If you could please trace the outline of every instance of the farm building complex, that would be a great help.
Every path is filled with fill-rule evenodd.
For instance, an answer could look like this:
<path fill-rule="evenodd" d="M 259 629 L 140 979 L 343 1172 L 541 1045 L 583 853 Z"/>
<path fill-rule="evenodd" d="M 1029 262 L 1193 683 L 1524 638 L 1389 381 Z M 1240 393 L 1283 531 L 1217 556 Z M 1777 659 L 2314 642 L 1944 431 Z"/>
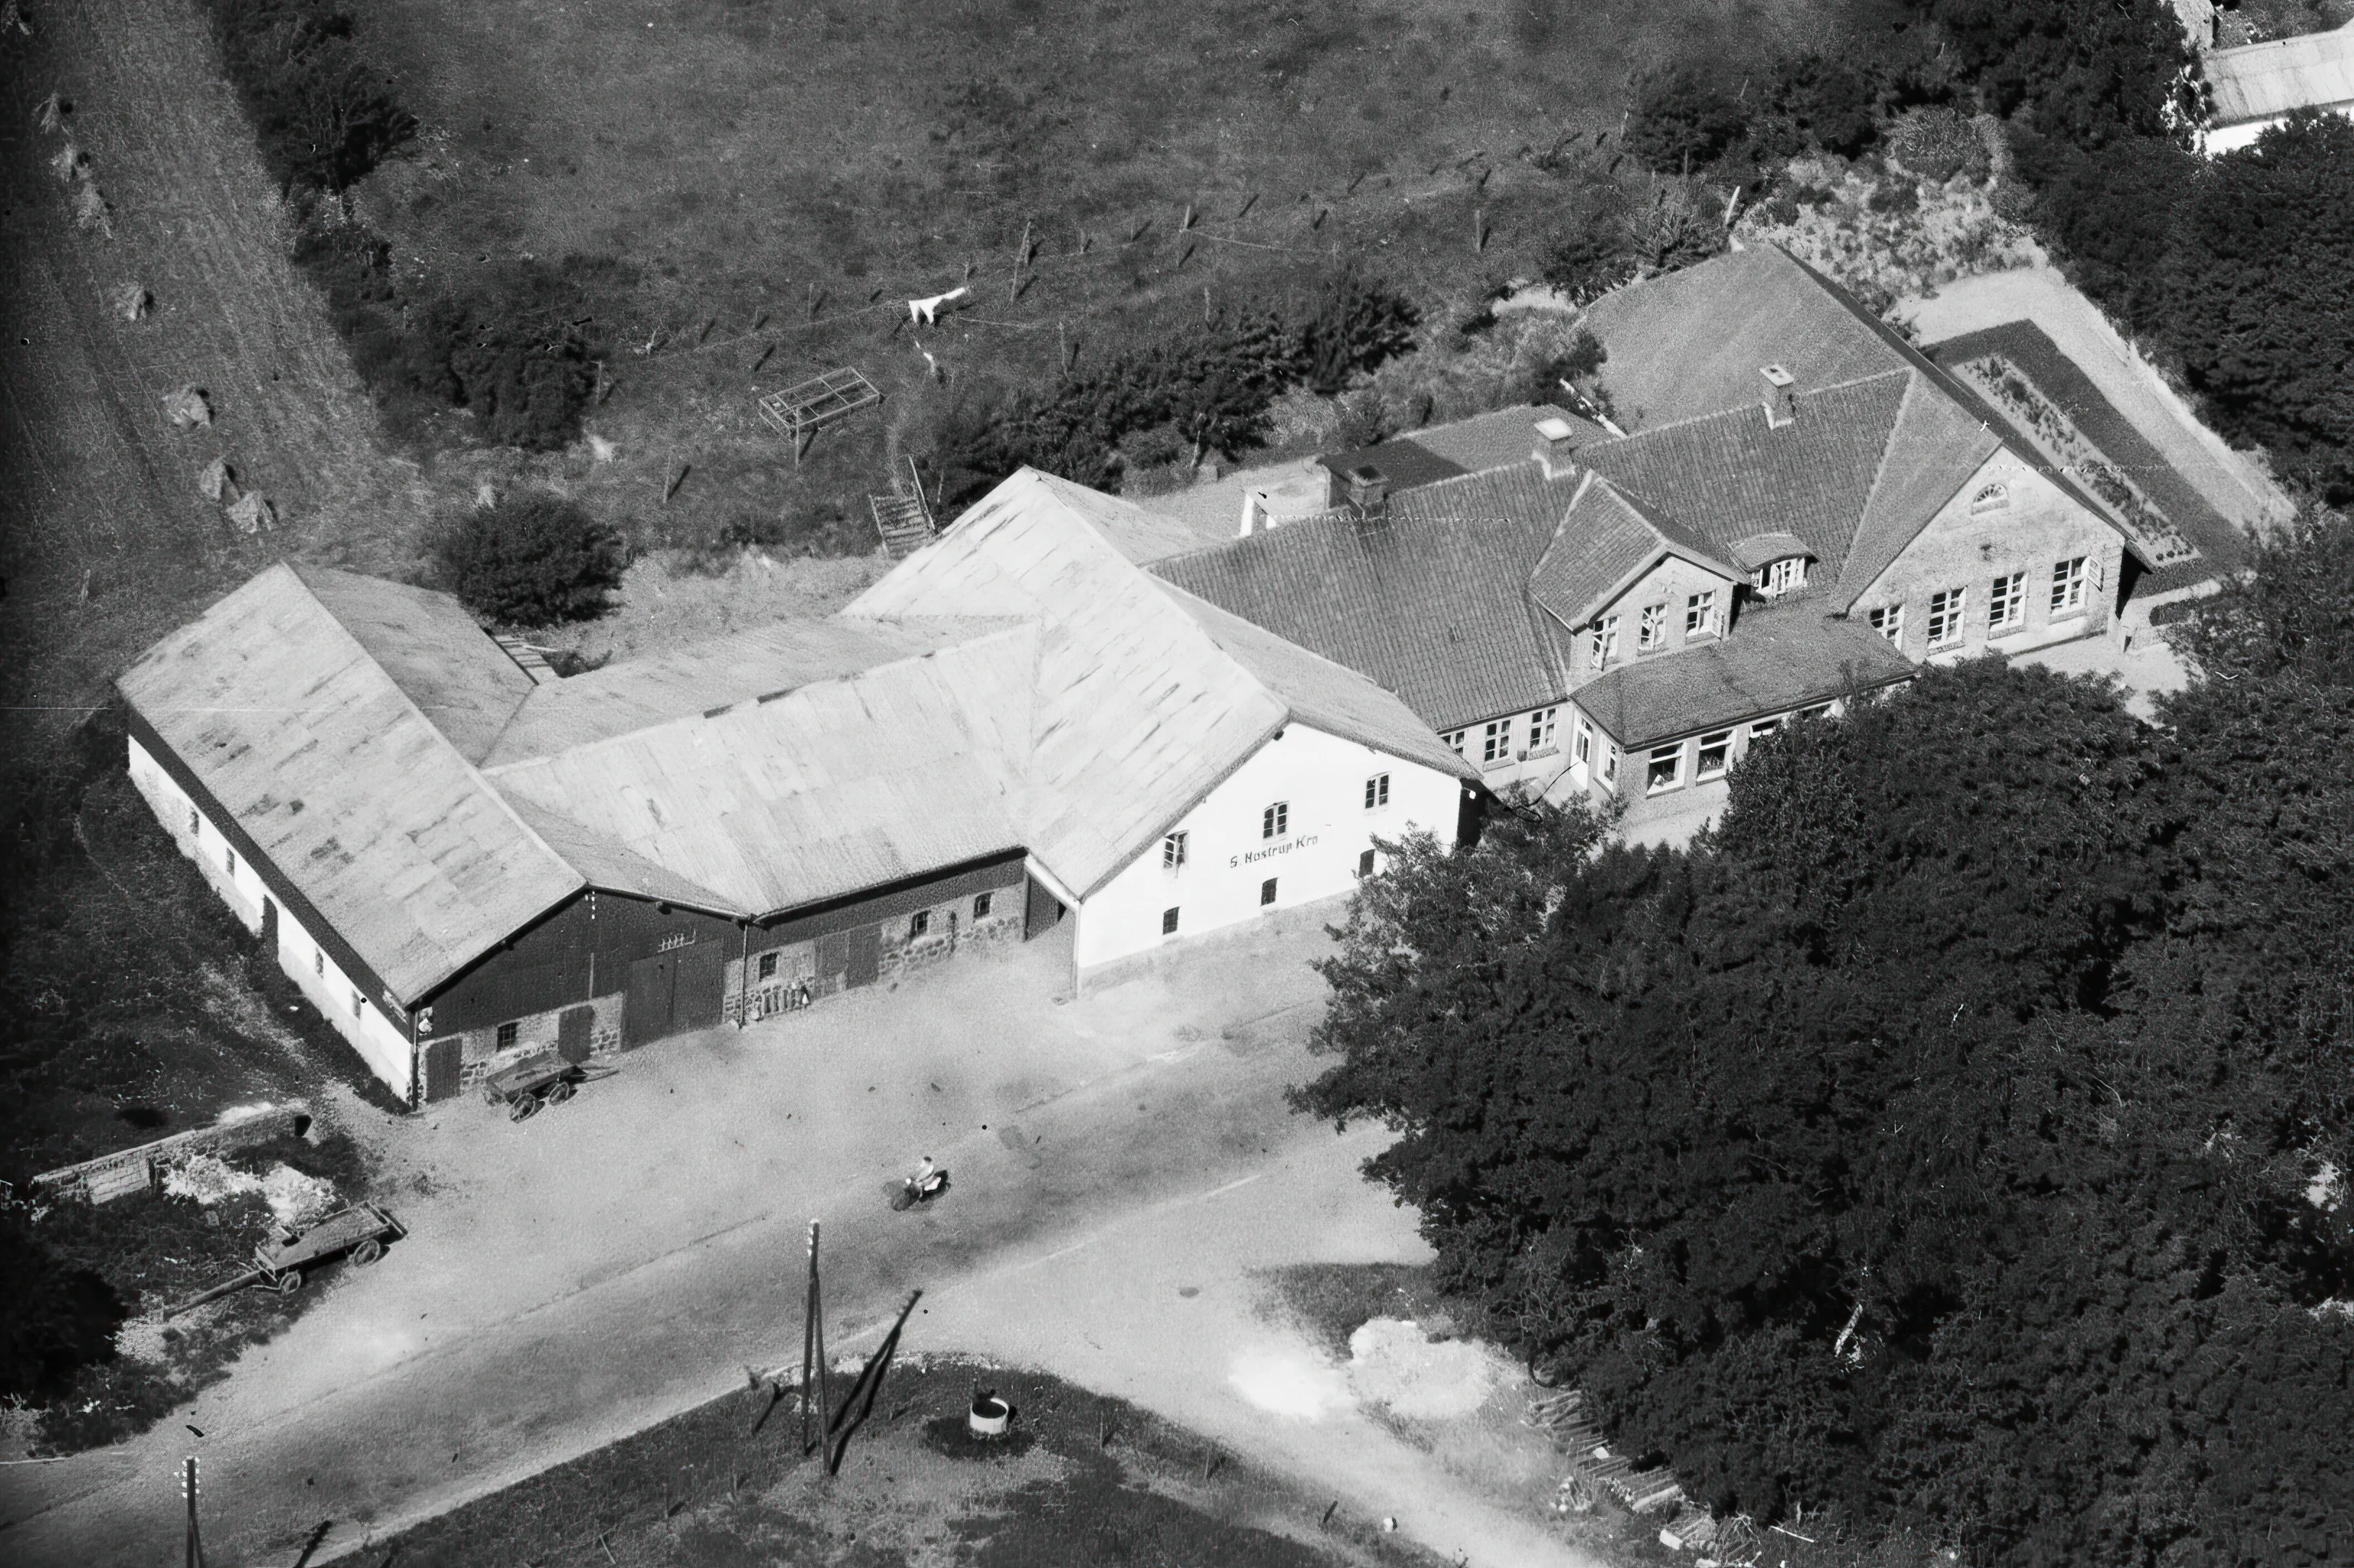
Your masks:
<path fill-rule="evenodd" d="M 1140 505 L 1023 470 L 828 621 L 778 623 L 567 679 L 517 662 L 445 595 L 311 567 L 273 567 L 148 652 L 125 675 L 132 777 L 187 854 L 385 1081 L 415 1103 L 446 1098 L 523 1050 L 588 1054 L 799 1007 L 973 947 L 1058 931 L 1081 974 L 1349 889 L 1409 827 L 1449 841 L 1490 797 L 1592 798 L 1656 835 L 1704 821 L 1739 756 L 1783 725 L 1903 682 L 1919 662 L 2104 634 L 2125 605 L 2196 588 L 2237 564 L 2238 536 L 2025 324 L 1920 353 L 1782 252 L 1753 249 L 1608 295 L 1586 317 L 1606 351 L 1606 409 L 1519 408 Z"/>

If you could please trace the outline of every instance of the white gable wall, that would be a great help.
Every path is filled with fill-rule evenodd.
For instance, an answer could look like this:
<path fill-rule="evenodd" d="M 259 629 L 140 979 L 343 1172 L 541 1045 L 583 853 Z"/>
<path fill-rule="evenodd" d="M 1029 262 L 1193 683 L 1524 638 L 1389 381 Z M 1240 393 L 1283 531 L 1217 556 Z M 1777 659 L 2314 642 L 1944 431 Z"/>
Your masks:
<path fill-rule="evenodd" d="M 1356 885 L 1361 859 L 1376 836 L 1394 840 L 1415 826 L 1453 842 L 1463 785 L 1453 776 L 1293 722 L 1258 748 L 1169 831 L 1186 834 L 1187 863 L 1174 871 L 1163 869 L 1163 842 L 1157 839 L 1080 906 L 1074 959 L 1082 971 L 1280 910 L 1352 892 Z M 1390 779 L 1387 804 L 1368 811 L 1363 805 L 1366 782 L 1384 773 Z M 1287 804 L 1286 831 L 1272 839 L 1263 836 L 1265 810 L 1278 800 Z M 1270 877 L 1278 884 L 1273 906 L 1260 903 L 1262 885 Z M 1177 932 L 1163 936 L 1164 911 L 1179 910 Z"/>

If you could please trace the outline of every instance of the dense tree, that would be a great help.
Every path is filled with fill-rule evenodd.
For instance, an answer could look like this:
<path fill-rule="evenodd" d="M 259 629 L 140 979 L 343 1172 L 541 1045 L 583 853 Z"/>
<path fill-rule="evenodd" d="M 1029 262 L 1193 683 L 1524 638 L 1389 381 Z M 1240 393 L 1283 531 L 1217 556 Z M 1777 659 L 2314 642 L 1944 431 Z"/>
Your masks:
<path fill-rule="evenodd" d="M 484 436 L 496 443 L 542 450 L 558 450 L 578 439 L 580 420 L 595 390 L 595 348 L 585 328 L 580 294 L 565 270 L 534 262 L 514 262 L 477 277 L 430 300 L 419 309 L 403 349 L 409 377 L 419 392 L 473 413 Z"/>
<path fill-rule="evenodd" d="M 383 73 L 365 63 L 354 45 L 352 18 L 324 0 L 207 0 L 207 8 L 229 78 L 253 122 L 263 160 L 284 186 L 342 192 L 415 133 L 415 120 L 398 105 Z"/>
<path fill-rule="evenodd" d="M 603 611 L 628 562 L 620 537 L 572 501 L 544 492 L 518 492 L 501 496 L 495 503 L 472 511 L 446 528 L 436 543 L 436 557 L 451 590 L 468 608 L 495 622 L 528 627 L 590 618 Z"/>

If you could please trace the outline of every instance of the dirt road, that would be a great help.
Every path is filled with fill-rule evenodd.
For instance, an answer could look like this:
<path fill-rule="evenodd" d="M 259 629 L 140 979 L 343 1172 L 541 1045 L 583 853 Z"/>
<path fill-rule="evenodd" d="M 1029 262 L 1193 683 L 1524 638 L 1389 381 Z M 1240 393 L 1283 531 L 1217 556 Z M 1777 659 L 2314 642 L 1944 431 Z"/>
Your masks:
<path fill-rule="evenodd" d="M 690 1036 L 623 1057 L 624 1072 L 527 1124 L 466 1102 L 387 1132 L 395 1204 L 414 1233 L 374 1270 L 321 1282 L 333 1295 L 147 1437 L 55 1466 L 17 1467 L 0 1478 L 1 1547 L 13 1563 L 103 1565 L 151 1562 L 176 1531 L 176 1460 L 188 1450 L 205 1457 L 212 1560 L 226 1563 L 290 1556 L 326 1520 L 325 1556 L 685 1408 L 798 1351 L 797 1292 L 806 1221 L 825 1221 L 830 1323 L 846 1343 L 920 1284 L 979 1340 L 992 1313 L 1044 1325 L 1079 1301 L 1066 1271 L 1108 1236 L 1145 1255 L 1189 1260 L 1207 1286 L 1265 1264 L 1414 1254 L 1412 1221 L 1354 1175 L 1381 1135 L 1342 1139 L 1283 1110 L 1279 1090 L 1313 1069 L 1301 1046 L 1320 984 L 1299 961 L 1321 942 L 1310 920 L 1254 932 L 1278 959 L 1245 968 L 1214 942 L 1182 968 L 1068 1004 L 1055 1001 L 1060 956 L 1044 944 L 976 960 L 745 1032 Z M 891 1171 L 928 1152 L 952 1171 L 953 1192 L 926 1212 L 896 1215 L 883 1202 Z M 1243 1245 L 1197 1228 L 1244 1192 L 1271 1205 Z M 1464 1499 L 1427 1510 L 1467 1546 L 1484 1539 L 1458 1522 L 1501 1513 L 1439 1476 L 1430 1483 Z M 1366 1473 L 1405 1486 L 1414 1457 L 1399 1446 Z M 1110 1330 L 1066 1317 L 1076 1355 Z M 909 1348 L 955 1350 L 920 1316 Z M 1055 1335 L 1040 1334 L 1023 1353 L 1052 1364 Z M 1300 1457 L 1270 1439 L 1268 1464 Z M 1266 1224 L 1286 1209 L 1312 1222 Z"/>

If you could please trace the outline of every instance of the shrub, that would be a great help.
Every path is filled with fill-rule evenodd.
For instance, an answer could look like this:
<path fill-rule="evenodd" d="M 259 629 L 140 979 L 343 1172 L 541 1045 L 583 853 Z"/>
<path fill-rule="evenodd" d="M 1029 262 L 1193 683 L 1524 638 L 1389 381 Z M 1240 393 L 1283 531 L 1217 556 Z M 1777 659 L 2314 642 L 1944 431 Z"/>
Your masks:
<path fill-rule="evenodd" d="M 1410 302 L 1351 265 L 1327 277 L 1312 297 L 1297 330 L 1298 376 L 1310 390 L 1328 396 L 1340 392 L 1355 375 L 1372 370 L 1410 345 L 1419 314 Z"/>
<path fill-rule="evenodd" d="M 571 501 L 546 493 L 512 493 L 490 506 L 472 511 L 446 529 L 436 544 L 436 559 L 451 590 L 470 609 L 495 622 L 527 627 L 592 618 L 603 612 L 627 566 L 620 537 Z"/>
<path fill-rule="evenodd" d="M 207 0 L 207 10 L 229 79 L 253 123 L 263 162 L 285 189 L 304 187 L 340 192 L 372 170 L 388 153 L 415 134 L 415 121 L 394 99 L 387 79 L 366 64 L 354 46 L 352 18 L 323 0 Z"/>
<path fill-rule="evenodd" d="M 114 1332 L 128 1313 L 113 1288 L 92 1268 L 78 1268 L 55 1255 L 16 1212 L 0 1212 L 0 1398 L 40 1402 L 66 1393 L 81 1367 L 114 1359 Z"/>
<path fill-rule="evenodd" d="M 409 384 L 444 402 L 474 411 L 488 440 L 529 450 L 557 450 L 574 440 L 595 387 L 595 346 L 583 330 L 580 295 L 563 273 L 536 262 L 518 262 L 429 302 L 417 314 L 405 352 Z"/>
<path fill-rule="evenodd" d="M 1714 163 L 1748 132 L 1748 114 L 1743 104 L 1721 85 L 1712 73 L 1692 64 L 1679 64 L 1638 78 L 1624 140 L 1627 149 L 1654 171 L 1680 175 Z"/>

